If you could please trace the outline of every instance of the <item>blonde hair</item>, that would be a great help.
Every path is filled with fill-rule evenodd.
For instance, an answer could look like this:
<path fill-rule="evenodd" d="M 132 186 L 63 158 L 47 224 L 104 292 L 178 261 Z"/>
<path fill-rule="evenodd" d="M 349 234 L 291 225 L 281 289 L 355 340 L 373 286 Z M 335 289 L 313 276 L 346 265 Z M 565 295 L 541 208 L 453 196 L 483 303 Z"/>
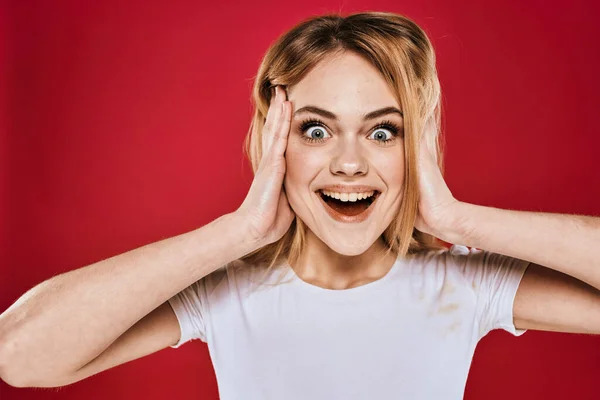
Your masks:
<path fill-rule="evenodd" d="M 319 62 L 329 56 L 351 51 L 363 57 L 379 70 L 391 89 L 402 109 L 404 118 L 405 178 L 403 197 L 398 214 L 382 234 L 388 253 L 393 252 L 400 256 L 426 251 L 443 249 L 444 245 L 434 236 L 422 233 L 414 228 L 417 213 L 418 197 L 418 159 L 421 134 L 428 118 L 434 118 L 438 128 L 441 120 L 440 86 L 436 71 L 434 50 L 426 34 L 416 23 L 404 16 L 387 12 L 361 12 L 344 17 L 336 14 L 312 17 L 303 21 L 281 36 L 268 50 L 261 63 L 253 85 L 252 98 L 255 110 L 245 143 L 245 150 L 255 173 L 262 157 L 262 132 L 271 98 L 271 88 L 277 85 L 290 86 L 297 83 Z M 305 245 L 306 226 L 297 216 L 281 239 L 244 256 L 240 260 L 254 266 L 268 264 L 267 272 L 285 257 L 291 265 L 297 260 Z M 427 140 L 435 154 L 440 169 L 443 173 L 443 154 L 439 128 Z"/>

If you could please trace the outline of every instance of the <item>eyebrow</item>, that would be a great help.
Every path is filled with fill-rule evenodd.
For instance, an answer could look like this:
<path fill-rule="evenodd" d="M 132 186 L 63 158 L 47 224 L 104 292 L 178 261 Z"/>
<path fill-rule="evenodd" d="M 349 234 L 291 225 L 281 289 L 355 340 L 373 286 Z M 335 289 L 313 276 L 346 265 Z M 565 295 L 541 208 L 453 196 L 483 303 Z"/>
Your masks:
<path fill-rule="evenodd" d="M 303 113 L 312 113 L 320 115 L 325 118 L 333 120 L 338 121 L 338 116 L 331 112 L 321 108 L 314 106 L 309 105 L 301 108 L 295 111 L 294 116 Z M 402 111 L 395 107 L 386 107 L 368 113 L 363 115 L 363 120 L 369 120 L 377 118 L 385 115 L 392 114 L 398 114 L 403 117 Z"/>

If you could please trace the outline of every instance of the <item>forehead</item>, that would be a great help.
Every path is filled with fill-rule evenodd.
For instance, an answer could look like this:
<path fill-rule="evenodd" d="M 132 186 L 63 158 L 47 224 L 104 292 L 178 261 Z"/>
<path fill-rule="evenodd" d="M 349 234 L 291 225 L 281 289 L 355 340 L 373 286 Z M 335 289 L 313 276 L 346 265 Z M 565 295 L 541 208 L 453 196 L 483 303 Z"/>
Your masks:
<path fill-rule="evenodd" d="M 382 75 L 372 64 L 356 53 L 347 51 L 343 53 L 328 57 L 311 69 L 301 81 L 287 88 L 288 99 L 292 102 L 294 109 L 310 105 L 326 109 L 344 117 L 350 117 L 365 114 L 373 110 L 385 107 L 394 106 L 400 108 L 391 90 Z"/>

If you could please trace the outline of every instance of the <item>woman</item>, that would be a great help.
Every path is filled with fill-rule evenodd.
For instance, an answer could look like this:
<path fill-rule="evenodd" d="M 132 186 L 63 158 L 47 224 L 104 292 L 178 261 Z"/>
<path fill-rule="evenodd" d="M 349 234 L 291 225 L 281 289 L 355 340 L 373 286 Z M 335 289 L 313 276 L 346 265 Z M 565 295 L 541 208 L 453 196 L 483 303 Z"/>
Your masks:
<path fill-rule="evenodd" d="M 256 109 L 247 144 L 256 177 L 241 207 L 197 230 L 167 239 L 53 278 L 31 289 L 0 316 L 0 377 L 14 386 L 62 386 L 159 350 L 198 338 L 208 343 L 222 399 L 461 398 L 474 349 L 481 338 L 494 328 L 520 335 L 529 329 L 590 333 L 600 333 L 599 305 L 600 267 L 588 249 L 600 239 L 600 224 L 598 218 L 508 211 L 457 201 L 444 182 L 439 137 L 440 93 L 433 50 L 424 32 L 408 18 L 389 13 L 362 13 L 346 17 L 326 16 L 309 19 L 285 34 L 269 49 L 258 72 L 253 92 Z M 447 250 L 438 239 L 455 244 Z"/>

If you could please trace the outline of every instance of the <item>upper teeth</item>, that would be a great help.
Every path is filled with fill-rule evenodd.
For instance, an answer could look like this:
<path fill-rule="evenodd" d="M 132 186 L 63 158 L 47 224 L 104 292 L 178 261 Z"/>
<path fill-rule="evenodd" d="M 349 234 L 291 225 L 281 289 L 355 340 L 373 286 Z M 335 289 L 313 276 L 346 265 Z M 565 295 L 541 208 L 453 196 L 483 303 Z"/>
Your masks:
<path fill-rule="evenodd" d="M 322 193 L 328 196 L 333 198 L 338 199 L 344 202 L 349 201 L 353 202 L 367 198 L 373 195 L 375 191 L 362 192 L 344 193 L 321 190 Z"/>

